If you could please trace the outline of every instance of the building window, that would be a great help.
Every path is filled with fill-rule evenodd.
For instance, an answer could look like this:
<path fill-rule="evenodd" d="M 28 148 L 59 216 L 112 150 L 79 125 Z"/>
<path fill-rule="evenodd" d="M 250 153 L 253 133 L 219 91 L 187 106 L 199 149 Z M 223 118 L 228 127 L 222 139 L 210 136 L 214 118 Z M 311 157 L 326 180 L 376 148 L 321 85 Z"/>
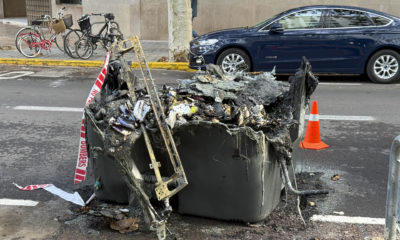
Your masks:
<path fill-rule="evenodd" d="M 59 4 L 82 4 L 82 0 L 56 0 L 56 3 Z"/>

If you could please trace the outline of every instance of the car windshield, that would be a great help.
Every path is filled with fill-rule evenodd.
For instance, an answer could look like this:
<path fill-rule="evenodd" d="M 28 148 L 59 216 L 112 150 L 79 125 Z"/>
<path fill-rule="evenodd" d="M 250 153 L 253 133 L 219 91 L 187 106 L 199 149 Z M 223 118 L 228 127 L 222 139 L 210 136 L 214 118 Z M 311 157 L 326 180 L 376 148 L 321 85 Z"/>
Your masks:
<path fill-rule="evenodd" d="M 252 28 L 256 28 L 260 27 L 264 25 L 269 21 L 274 18 L 278 16 L 279 15 L 275 15 L 271 17 L 256 24 L 252 26 Z"/>

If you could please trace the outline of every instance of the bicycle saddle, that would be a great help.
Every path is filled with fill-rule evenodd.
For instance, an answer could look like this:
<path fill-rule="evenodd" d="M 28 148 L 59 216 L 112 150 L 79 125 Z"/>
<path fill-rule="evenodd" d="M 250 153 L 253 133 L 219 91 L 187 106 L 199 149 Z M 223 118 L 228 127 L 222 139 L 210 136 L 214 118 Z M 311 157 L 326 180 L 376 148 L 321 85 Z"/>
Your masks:
<path fill-rule="evenodd" d="M 31 25 L 41 25 L 43 23 L 44 19 L 36 19 L 32 21 Z"/>
<path fill-rule="evenodd" d="M 110 20 L 114 20 L 115 18 L 114 14 L 112 13 L 108 13 L 104 14 L 105 18 Z"/>

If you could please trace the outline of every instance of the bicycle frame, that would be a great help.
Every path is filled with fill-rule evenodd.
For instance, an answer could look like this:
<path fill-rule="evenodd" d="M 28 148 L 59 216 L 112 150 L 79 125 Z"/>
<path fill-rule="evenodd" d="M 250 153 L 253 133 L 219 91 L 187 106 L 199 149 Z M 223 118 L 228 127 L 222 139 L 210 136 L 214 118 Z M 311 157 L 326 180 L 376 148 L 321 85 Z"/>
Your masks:
<path fill-rule="evenodd" d="M 45 50 L 49 50 L 52 46 L 53 41 L 54 42 L 57 35 L 58 34 L 53 34 L 50 38 L 49 40 L 48 40 L 43 37 L 43 33 L 36 28 L 34 28 L 38 33 L 39 34 L 33 33 L 24 33 L 20 34 L 22 40 L 26 43 L 27 43 L 30 48 L 39 47 L 40 47 Z M 22 37 L 28 35 L 33 36 L 40 39 L 41 40 L 40 42 L 32 41 L 31 43 L 24 38 Z"/>
<path fill-rule="evenodd" d="M 99 40 L 103 40 L 102 37 L 101 37 L 105 29 L 107 29 L 106 36 L 110 34 L 110 26 L 113 21 L 108 20 L 104 22 L 95 22 L 91 25 L 100 24 L 104 23 L 104 24 L 101 28 L 97 34 L 92 34 L 90 29 L 87 35 L 93 44 L 95 45 L 96 43 L 100 41 L 102 44 L 105 49 L 106 49 L 106 46 L 105 46 L 103 41 L 101 41 Z"/>

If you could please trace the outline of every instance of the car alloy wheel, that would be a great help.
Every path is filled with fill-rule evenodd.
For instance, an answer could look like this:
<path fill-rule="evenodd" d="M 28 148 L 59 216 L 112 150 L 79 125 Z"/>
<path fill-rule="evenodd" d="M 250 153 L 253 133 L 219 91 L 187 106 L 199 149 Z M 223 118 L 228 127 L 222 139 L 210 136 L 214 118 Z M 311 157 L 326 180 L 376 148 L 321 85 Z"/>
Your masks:
<path fill-rule="evenodd" d="M 376 83 L 387 84 L 395 82 L 400 80 L 400 54 L 393 50 L 387 49 L 383 49 L 373 54 L 370 58 L 366 67 L 366 72 L 370 80 Z"/>
<path fill-rule="evenodd" d="M 241 55 L 235 53 L 231 53 L 224 57 L 221 66 L 224 72 L 230 74 L 242 71 L 248 67 L 244 59 Z"/>
<path fill-rule="evenodd" d="M 397 60 L 394 56 L 390 55 L 381 55 L 374 63 L 374 73 L 380 78 L 384 79 L 388 79 L 394 77 L 397 73 L 399 69 L 399 64 Z"/>
<path fill-rule="evenodd" d="M 244 50 L 237 48 L 230 48 L 225 50 L 217 57 L 216 64 L 220 66 L 224 73 L 229 74 L 233 74 L 239 72 L 246 72 L 251 70 L 251 60 L 249 56 Z"/>

